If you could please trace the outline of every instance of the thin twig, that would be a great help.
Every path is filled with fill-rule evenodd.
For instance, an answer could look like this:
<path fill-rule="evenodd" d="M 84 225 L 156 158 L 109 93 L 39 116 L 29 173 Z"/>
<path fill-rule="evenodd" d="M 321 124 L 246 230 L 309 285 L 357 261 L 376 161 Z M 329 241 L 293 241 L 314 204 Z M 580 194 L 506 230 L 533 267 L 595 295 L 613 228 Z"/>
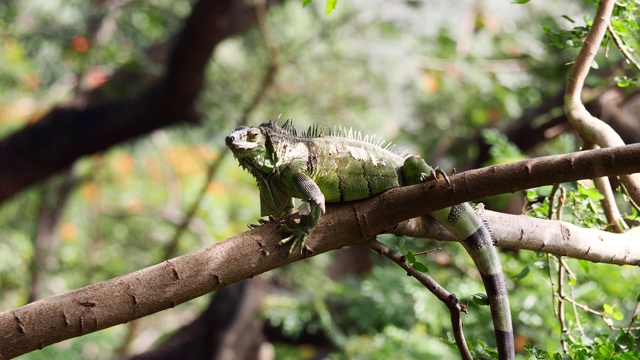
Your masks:
<path fill-rule="evenodd" d="M 582 326 L 581 323 L 578 310 L 575 304 L 576 303 L 572 303 L 573 310 L 574 312 L 574 316 L 576 320 L 576 325 L 578 328 L 583 339 L 586 335 Z M 575 298 L 574 289 L 570 282 L 569 287 L 571 294 L 571 298 Z"/>
<path fill-rule="evenodd" d="M 631 54 L 627 49 L 627 48 L 619 37 L 612 25 L 609 22 L 607 29 L 617 47 L 626 59 L 631 63 L 638 69 L 640 70 L 640 64 L 633 58 Z"/>
<path fill-rule="evenodd" d="M 419 255 L 422 255 L 427 254 L 432 252 L 441 250 L 442 249 L 438 247 L 438 248 L 431 249 L 420 252 L 417 252 L 413 254 L 417 256 Z"/>
<path fill-rule="evenodd" d="M 463 326 L 461 316 L 462 312 L 467 313 L 466 308 L 459 304 L 456 295 L 449 292 L 433 279 L 427 275 L 414 269 L 407 261 L 404 255 L 394 250 L 385 244 L 375 240 L 373 240 L 367 243 L 369 248 L 386 257 L 394 262 L 405 270 L 407 274 L 415 278 L 447 306 L 451 315 L 452 330 L 457 346 L 462 358 L 466 360 L 472 360 L 471 354 L 467 346 L 462 327 Z"/>
<path fill-rule="evenodd" d="M 558 318 L 560 325 L 561 333 L 570 336 L 566 323 L 564 305 L 564 297 L 565 299 L 564 290 L 564 268 L 560 265 L 557 272 L 558 280 L 557 300 L 558 302 Z M 564 354 L 568 352 L 568 344 L 565 338 L 561 335 L 560 340 Z M 560 257 L 558 257 L 558 262 L 562 261 Z"/>
<path fill-rule="evenodd" d="M 576 274 L 572 271 L 564 259 L 565 258 L 559 257 L 558 257 L 561 267 L 566 271 L 570 278 L 571 279 L 577 279 L 577 278 Z"/>
<path fill-rule="evenodd" d="M 638 318 L 638 314 L 640 310 L 640 296 L 639 294 L 636 300 L 636 304 L 634 308 L 634 310 L 632 314 L 631 319 L 626 331 L 627 334 L 630 334 L 632 327 L 635 322 Z"/>
<path fill-rule="evenodd" d="M 553 277 L 552 268 L 552 260 L 551 262 L 552 256 L 549 254 L 546 255 L 546 260 L 547 264 L 548 274 L 551 290 L 552 299 L 551 299 L 553 307 L 554 315 L 557 318 L 559 318 L 559 312 L 557 307 L 556 306 L 555 302 L 556 296 L 555 285 L 555 281 Z"/>

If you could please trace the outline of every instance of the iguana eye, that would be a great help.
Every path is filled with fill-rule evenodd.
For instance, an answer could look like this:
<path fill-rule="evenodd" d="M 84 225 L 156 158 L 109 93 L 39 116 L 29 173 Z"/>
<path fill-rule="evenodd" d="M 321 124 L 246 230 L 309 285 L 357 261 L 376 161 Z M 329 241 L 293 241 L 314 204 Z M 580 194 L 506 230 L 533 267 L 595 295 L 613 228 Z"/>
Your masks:
<path fill-rule="evenodd" d="M 251 129 L 247 134 L 247 139 L 251 141 L 251 140 L 255 140 L 258 136 L 260 134 L 260 130 L 256 129 Z"/>

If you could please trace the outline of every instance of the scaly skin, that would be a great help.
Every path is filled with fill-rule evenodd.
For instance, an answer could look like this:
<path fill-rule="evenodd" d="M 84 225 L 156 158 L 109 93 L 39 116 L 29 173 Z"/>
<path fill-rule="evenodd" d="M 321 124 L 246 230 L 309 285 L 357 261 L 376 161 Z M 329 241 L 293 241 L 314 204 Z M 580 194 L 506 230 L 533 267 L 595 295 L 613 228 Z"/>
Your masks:
<path fill-rule="evenodd" d="M 290 252 L 300 243 L 301 252 L 305 247 L 305 241 L 325 211 L 325 203 L 346 202 L 369 198 L 395 187 L 421 183 L 425 177 L 434 176 L 436 171 L 418 157 L 398 154 L 366 137 L 362 139 L 359 133 L 344 132 L 338 128 L 336 136 L 323 135 L 324 129 L 311 128 L 307 134 L 298 135 L 288 121 L 282 128 L 272 121 L 256 126 L 238 128 L 225 139 L 227 145 L 233 152 L 240 164 L 256 178 L 260 190 L 261 206 L 261 215 L 280 217 L 289 210 L 292 197 L 306 201 L 299 209 L 300 220 L 297 224 L 293 219 L 283 228 L 291 235 L 280 241 L 280 246 L 292 242 Z M 514 343 L 510 311 L 505 282 L 500 262 L 489 231 L 468 203 L 434 211 L 431 215 L 457 237 L 473 259 L 480 273 L 489 298 L 500 359 L 507 360 L 515 359 Z"/>

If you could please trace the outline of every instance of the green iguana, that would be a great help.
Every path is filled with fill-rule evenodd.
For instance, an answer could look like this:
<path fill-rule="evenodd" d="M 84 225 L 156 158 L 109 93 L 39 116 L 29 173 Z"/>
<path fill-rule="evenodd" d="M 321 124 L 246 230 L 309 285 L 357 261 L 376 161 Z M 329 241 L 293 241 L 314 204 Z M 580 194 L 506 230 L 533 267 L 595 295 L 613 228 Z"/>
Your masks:
<path fill-rule="evenodd" d="M 436 171 L 418 157 L 399 154 L 368 137 L 361 138 L 360 134 L 337 129 L 331 134 L 324 134 L 324 129 L 311 128 L 300 136 L 288 121 L 281 128 L 275 121 L 249 127 L 243 126 L 233 131 L 225 140 L 242 167 L 247 170 L 256 178 L 260 192 L 261 216 L 272 216 L 281 217 L 293 208 L 293 197 L 305 201 L 299 208 L 300 220 L 298 224 L 293 220 L 283 228 L 291 235 L 281 241 L 280 246 L 292 241 L 291 250 L 299 243 L 302 251 L 305 241 L 325 211 L 325 203 L 347 202 L 369 198 L 395 187 L 417 184 L 434 175 Z M 457 237 L 473 259 L 480 273 L 489 298 L 500 359 L 515 359 L 514 344 L 510 311 L 505 282 L 500 263 L 489 230 L 467 202 L 437 211 L 430 214 Z"/>

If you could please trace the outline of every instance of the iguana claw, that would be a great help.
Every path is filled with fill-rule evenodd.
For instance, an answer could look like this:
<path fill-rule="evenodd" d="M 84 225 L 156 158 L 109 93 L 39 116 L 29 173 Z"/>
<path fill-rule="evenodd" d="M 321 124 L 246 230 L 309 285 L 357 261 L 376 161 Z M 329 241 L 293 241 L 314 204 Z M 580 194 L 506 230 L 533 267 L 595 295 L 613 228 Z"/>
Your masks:
<path fill-rule="evenodd" d="M 267 219 L 259 218 L 257 219 L 258 223 L 259 224 L 252 224 L 254 223 L 247 224 L 248 228 L 251 229 L 257 228 L 266 224 L 276 222 L 276 220 L 273 216 L 269 215 Z"/>
<path fill-rule="evenodd" d="M 422 173 L 420 178 L 422 182 L 425 182 L 433 179 L 434 180 L 440 179 L 440 178 L 444 179 L 448 186 L 449 187 L 451 187 L 451 182 L 448 175 L 447 176 L 446 172 L 438 167 L 435 167 L 431 173 L 432 174 L 428 174 Z M 454 174 L 453 172 L 452 175 Z"/>
<path fill-rule="evenodd" d="M 285 224 L 282 225 L 285 232 L 292 234 L 279 242 L 279 245 L 282 246 L 292 241 L 291 246 L 288 253 L 291 254 L 298 243 L 300 243 L 300 248 L 301 254 L 305 248 L 305 243 L 310 231 L 301 225 L 291 218 L 289 221 L 290 227 Z"/>

